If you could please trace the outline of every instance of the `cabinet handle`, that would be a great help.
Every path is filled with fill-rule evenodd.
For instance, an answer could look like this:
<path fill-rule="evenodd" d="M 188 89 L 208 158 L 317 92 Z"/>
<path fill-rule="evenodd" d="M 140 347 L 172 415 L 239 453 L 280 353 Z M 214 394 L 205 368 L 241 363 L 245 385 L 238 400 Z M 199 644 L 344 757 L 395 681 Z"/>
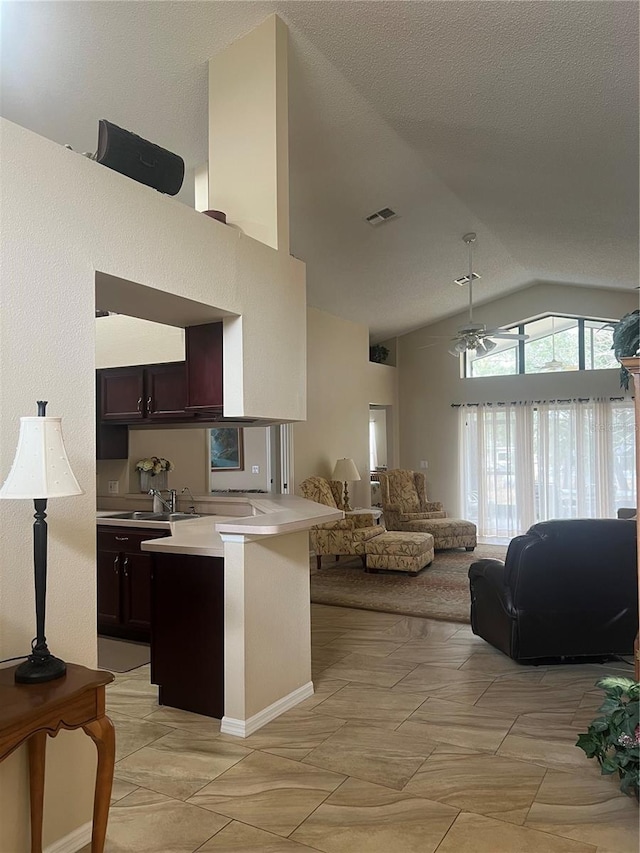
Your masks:
<path fill-rule="evenodd" d="M 139 397 L 137 403 L 137 411 L 140 412 L 141 412 L 141 408 L 143 399 L 142 397 Z"/>
<path fill-rule="evenodd" d="M 147 412 L 151 412 L 152 410 L 152 398 L 150 395 L 147 399 Z"/>
<path fill-rule="evenodd" d="M 125 557 L 123 567 L 124 576 L 128 578 L 128 573 L 127 568 L 128 570 L 129 561 L 128 557 Z"/>
<path fill-rule="evenodd" d="M 117 575 L 119 571 L 119 555 L 115 558 L 113 566 L 114 570 L 114 571 Z"/>
<path fill-rule="evenodd" d="M 115 536 L 116 541 L 129 541 L 129 537 L 127 537 Z"/>

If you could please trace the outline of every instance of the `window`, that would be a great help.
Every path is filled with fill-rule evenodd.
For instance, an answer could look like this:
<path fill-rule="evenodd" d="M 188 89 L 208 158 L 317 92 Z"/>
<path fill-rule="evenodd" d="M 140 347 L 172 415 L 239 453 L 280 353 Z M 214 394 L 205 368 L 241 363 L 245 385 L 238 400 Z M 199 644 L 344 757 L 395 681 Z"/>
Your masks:
<path fill-rule="evenodd" d="M 504 331 L 529 335 L 528 340 L 520 342 L 516 341 L 495 339 L 496 346 L 489 354 L 471 351 L 464 352 L 465 366 L 465 375 L 470 378 L 489 376 L 528 374 L 581 370 L 607 369 L 619 367 L 611 348 L 613 335 L 612 321 L 588 319 L 555 315 L 548 315 L 540 318 L 509 327 Z"/>

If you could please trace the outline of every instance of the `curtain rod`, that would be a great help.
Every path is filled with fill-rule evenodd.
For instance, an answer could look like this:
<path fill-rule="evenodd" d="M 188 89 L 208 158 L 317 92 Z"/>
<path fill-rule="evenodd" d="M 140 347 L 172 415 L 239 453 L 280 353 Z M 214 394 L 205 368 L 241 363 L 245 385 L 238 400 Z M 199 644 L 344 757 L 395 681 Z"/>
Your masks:
<path fill-rule="evenodd" d="M 453 408 L 468 407 L 477 407 L 481 405 L 494 406 L 521 405 L 527 403 L 539 404 L 542 403 L 559 403 L 582 402 L 587 402 L 600 398 L 581 397 L 576 398 L 563 398 L 544 400 L 520 401 L 502 401 L 477 403 L 453 403 L 449 405 Z M 608 397 L 608 401 L 623 401 L 626 399 L 633 400 L 634 397 L 627 398 L 623 396 Z"/>

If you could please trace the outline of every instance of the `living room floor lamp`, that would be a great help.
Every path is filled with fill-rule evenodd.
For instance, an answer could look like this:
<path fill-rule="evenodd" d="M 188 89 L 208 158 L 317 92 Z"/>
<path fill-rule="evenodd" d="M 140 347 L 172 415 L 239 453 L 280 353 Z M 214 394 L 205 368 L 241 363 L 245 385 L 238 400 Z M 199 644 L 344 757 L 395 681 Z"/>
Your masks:
<path fill-rule="evenodd" d="M 33 499 L 35 509 L 33 531 L 36 625 L 37 629 L 31 652 L 26 661 L 16 668 L 15 682 L 27 684 L 46 682 L 63 676 L 66 671 L 65 662 L 51 654 L 46 643 L 45 626 L 47 567 L 47 539 L 46 506 L 49 498 L 83 494 L 70 466 L 64 446 L 61 427 L 61 418 L 45 416 L 47 401 L 38 401 L 38 417 L 20 417 L 20 430 L 17 449 L 12 467 L 0 493 L 1 499 Z"/>
<path fill-rule="evenodd" d="M 343 505 L 344 511 L 348 512 L 352 510 L 349 504 L 348 481 L 359 481 L 361 478 L 355 464 L 351 458 L 342 458 L 337 460 L 336 464 L 333 471 L 332 479 L 344 482 L 344 498 Z"/>

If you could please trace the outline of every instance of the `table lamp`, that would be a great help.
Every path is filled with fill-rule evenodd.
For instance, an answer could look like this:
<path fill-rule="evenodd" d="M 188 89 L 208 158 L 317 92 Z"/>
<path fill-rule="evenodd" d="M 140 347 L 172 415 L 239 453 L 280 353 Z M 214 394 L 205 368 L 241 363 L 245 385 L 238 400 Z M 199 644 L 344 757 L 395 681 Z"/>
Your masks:
<path fill-rule="evenodd" d="M 342 458 L 337 460 L 332 475 L 332 479 L 344 482 L 344 493 L 343 508 L 346 513 L 352 510 L 349 504 L 349 499 L 347 481 L 359 481 L 361 478 L 355 464 L 351 458 Z"/>
<path fill-rule="evenodd" d="M 47 401 L 38 401 L 38 417 L 20 417 L 20 430 L 15 458 L 8 476 L 0 491 L 0 499 L 33 499 L 35 508 L 33 532 L 36 623 L 37 633 L 28 659 L 17 667 L 15 677 L 16 683 L 33 684 L 53 680 L 64 675 L 66 671 L 66 662 L 53 656 L 47 646 L 44 628 L 45 624 L 47 566 L 47 537 L 46 510 L 48 498 L 83 494 L 70 466 L 64 446 L 61 427 L 61 418 L 45 416 Z"/>

